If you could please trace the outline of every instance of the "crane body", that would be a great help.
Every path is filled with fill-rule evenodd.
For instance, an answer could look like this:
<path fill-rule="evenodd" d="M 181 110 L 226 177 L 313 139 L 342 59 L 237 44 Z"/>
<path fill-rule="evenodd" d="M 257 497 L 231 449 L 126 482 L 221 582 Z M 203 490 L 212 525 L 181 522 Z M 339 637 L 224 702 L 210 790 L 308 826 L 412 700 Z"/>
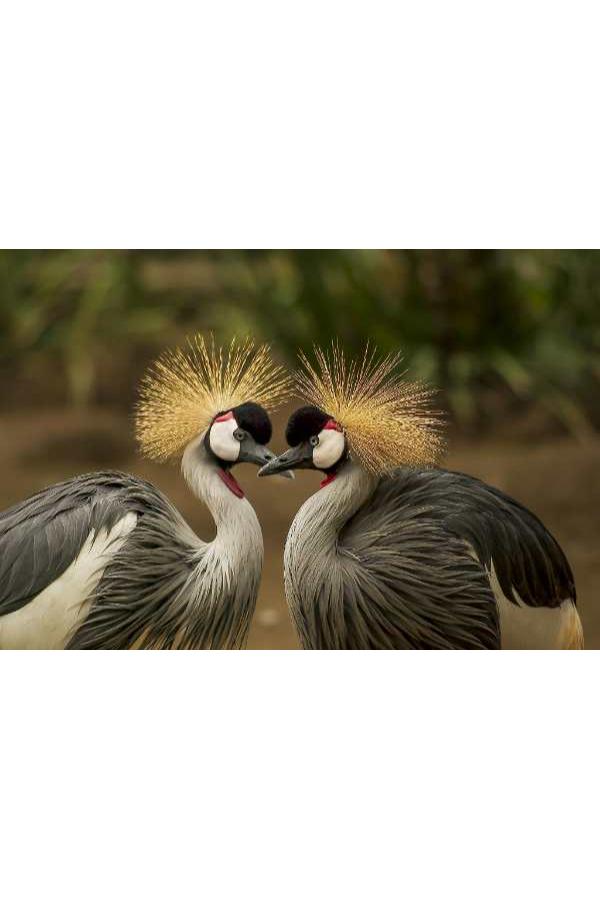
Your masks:
<path fill-rule="evenodd" d="M 577 649 L 584 641 L 575 603 L 575 588 L 570 567 L 559 545 L 534 515 L 501 492 L 469 476 L 438 469 L 400 469 L 387 478 L 377 479 L 350 463 L 338 476 L 307 500 L 294 519 L 285 545 L 284 564 L 286 595 L 302 647 L 311 649 Z"/>
<path fill-rule="evenodd" d="M 271 423 L 265 408 L 247 395 L 272 405 L 284 387 L 279 368 L 270 364 L 264 347 L 255 354 L 248 344 L 224 354 L 200 340 L 190 354 L 164 359 L 148 384 L 138 419 L 138 435 L 143 452 L 162 460 L 181 454 L 181 470 L 191 490 L 213 515 L 216 532 L 212 542 L 201 541 L 168 499 L 148 481 L 118 472 L 102 472 L 79 476 L 46 489 L 0 514 L 0 649 L 228 649 L 244 647 L 255 605 L 263 563 L 263 539 L 257 516 L 232 473 L 233 466 L 245 461 L 261 467 L 275 456 L 266 446 L 271 436 Z"/>
<path fill-rule="evenodd" d="M 302 647 L 310 649 L 583 649 L 583 633 L 576 607 L 574 578 L 562 548 L 533 513 L 500 491 L 472 477 L 434 467 L 443 446 L 439 431 L 441 421 L 427 408 L 431 391 L 418 384 L 405 383 L 398 369 L 398 354 L 379 361 L 367 350 L 361 362 L 348 363 L 335 345 L 330 357 L 317 349 L 318 371 L 302 356 L 304 369 L 297 376 L 298 389 L 311 403 L 296 410 L 289 419 L 286 435 L 290 449 L 260 469 L 261 476 L 303 468 L 317 469 L 325 475 L 320 490 L 306 501 L 294 519 L 287 538 L 284 557 L 286 596 Z"/>

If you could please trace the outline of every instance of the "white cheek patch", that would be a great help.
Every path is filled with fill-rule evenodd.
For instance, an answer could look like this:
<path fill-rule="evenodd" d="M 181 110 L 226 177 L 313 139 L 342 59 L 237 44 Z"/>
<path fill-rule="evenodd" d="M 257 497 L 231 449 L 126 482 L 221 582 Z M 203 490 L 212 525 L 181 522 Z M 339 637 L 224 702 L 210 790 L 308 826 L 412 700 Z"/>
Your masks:
<path fill-rule="evenodd" d="M 240 451 L 240 442 L 236 440 L 233 436 L 234 431 L 238 428 L 238 424 L 233 416 L 222 421 L 215 421 L 211 427 L 209 435 L 209 442 L 211 449 L 216 456 L 225 461 L 234 462 L 238 459 Z"/>
<path fill-rule="evenodd" d="M 345 445 L 345 439 L 343 433 L 334 429 L 322 429 L 319 435 L 319 444 L 314 448 L 313 455 L 313 461 L 314 465 L 321 469 L 327 469 L 336 464 L 340 459 L 344 451 Z"/>

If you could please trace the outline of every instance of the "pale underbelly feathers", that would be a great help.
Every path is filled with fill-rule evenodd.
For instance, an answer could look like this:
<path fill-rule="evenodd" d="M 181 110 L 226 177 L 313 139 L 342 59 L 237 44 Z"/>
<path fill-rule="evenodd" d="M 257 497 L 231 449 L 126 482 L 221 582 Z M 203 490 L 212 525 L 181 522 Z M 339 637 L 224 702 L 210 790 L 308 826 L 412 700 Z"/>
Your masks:
<path fill-rule="evenodd" d="M 524 603 L 515 591 L 517 603 L 506 597 L 501 588 L 493 566 L 488 575 L 498 606 L 500 620 L 501 650 L 556 649 L 583 649 L 583 630 L 577 609 L 571 598 L 566 598 L 560 606 L 531 606 Z"/>
<path fill-rule="evenodd" d="M 501 649 L 583 649 L 583 633 L 580 619 L 576 608 L 571 600 L 566 600 L 561 606 L 553 608 L 517 605 L 503 596 L 497 596 L 500 617 Z"/>
<path fill-rule="evenodd" d="M 84 620 L 88 610 L 90 596 L 99 582 L 106 566 L 136 525 L 138 515 L 129 511 L 110 530 L 102 529 L 96 534 L 92 529 L 80 552 L 62 575 L 21 608 L 0 618 L 0 649 L 62 649 L 77 626 Z"/>

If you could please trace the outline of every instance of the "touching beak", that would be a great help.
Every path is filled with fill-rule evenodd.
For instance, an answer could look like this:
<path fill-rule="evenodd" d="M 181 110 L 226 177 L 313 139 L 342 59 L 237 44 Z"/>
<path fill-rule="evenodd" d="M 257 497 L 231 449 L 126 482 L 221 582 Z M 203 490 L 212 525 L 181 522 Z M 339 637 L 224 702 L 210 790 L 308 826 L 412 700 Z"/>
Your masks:
<path fill-rule="evenodd" d="M 240 453 L 237 462 L 247 462 L 264 467 L 277 459 L 276 455 L 266 446 L 258 443 L 248 434 L 242 442 L 240 448 Z M 281 472 L 286 478 L 294 478 L 293 472 Z"/>
<path fill-rule="evenodd" d="M 304 468 L 312 468 L 312 449 L 308 443 L 305 443 L 289 449 L 277 457 L 273 458 L 259 470 L 258 476 L 262 477 L 277 474 L 291 474 L 291 469 Z"/>

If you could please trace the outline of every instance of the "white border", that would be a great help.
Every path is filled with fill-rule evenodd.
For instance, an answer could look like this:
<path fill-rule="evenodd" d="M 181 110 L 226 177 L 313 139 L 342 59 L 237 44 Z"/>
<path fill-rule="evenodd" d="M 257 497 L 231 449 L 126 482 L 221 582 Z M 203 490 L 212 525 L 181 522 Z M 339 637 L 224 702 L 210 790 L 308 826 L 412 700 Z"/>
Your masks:
<path fill-rule="evenodd" d="M 172 3 L 56 0 L 52 4 L 22 0 L 2 10 L 3 135 L 0 150 L 0 247 L 528 247 L 589 247 L 598 242 L 597 4 L 575 0 L 569 4 L 527 0 L 481 3 L 474 0 L 408 2 L 307 0 L 301 6 L 266 0 L 220 4 L 176 0 Z"/>
<path fill-rule="evenodd" d="M 3 653 L 0 658 L 3 685 L 2 883 L 4 896 L 12 898 L 138 897 L 385 898 L 596 897 L 597 867 L 595 815 L 598 730 L 595 713 L 596 653 L 313 653 L 269 651 L 248 653 Z"/>

